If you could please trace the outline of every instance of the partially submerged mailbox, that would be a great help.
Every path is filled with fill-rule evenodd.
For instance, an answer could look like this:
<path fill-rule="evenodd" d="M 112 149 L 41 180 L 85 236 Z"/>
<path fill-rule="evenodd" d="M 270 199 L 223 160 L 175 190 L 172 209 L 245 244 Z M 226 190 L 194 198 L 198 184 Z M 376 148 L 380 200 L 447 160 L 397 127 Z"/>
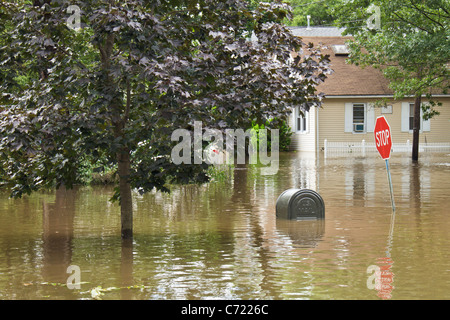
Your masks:
<path fill-rule="evenodd" d="M 277 200 L 276 205 L 276 214 L 277 218 L 297 220 L 323 219 L 325 216 L 325 206 L 322 197 L 315 191 L 307 189 L 288 189 L 281 194 Z"/>

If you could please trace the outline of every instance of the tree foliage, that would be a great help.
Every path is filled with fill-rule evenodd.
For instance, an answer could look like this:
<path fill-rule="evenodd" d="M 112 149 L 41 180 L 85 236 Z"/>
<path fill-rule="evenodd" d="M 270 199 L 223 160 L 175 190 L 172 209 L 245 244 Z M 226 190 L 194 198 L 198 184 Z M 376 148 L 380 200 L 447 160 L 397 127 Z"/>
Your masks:
<path fill-rule="evenodd" d="M 341 0 L 289 0 L 288 3 L 292 6 L 292 10 L 293 18 L 289 21 L 285 22 L 291 26 L 307 26 L 307 16 L 310 15 L 310 26 L 330 26 L 334 25 L 336 18 L 334 14 L 334 8 L 340 4 Z"/>
<path fill-rule="evenodd" d="M 347 28 L 346 33 L 351 34 L 356 38 L 350 43 L 351 55 L 349 61 L 363 67 L 369 65 L 382 69 L 385 75 L 389 79 L 396 98 L 400 98 L 411 95 L 421 95 L 447 92 L 449 71 L 447 64 L 450 59 L 450 48 L 448 44 L 450 13 L 450 6 L 448 2 L 440 0 L 426 1 L 412 0 L 404 1 L 396 0 L 392 1 L 380 0 L 376 1 L 357 0 L 344 3 L 339 10 L 341 24 Z M 376 13 L 370 10 L 370 6 L 377 6 L 380 11 L 380 28 L 367 29 L 367 20 Z"/>
<path fill-rule="evenodd" d="M 120 183 L 115 198 L 123 200 L 125 191 L 135 187 L 142 193 L 154 188 L 167 191 L 167 182 L 207 181 L 206 165 L 174 165 L 169 156 L 174 143 L 170 139 L 172 131 L 182 128 L 193 129 L 193 121 L 202 121 L 204 128 L 249 128 L 252 122 L 265 123 L 269 118 L 285 119 L 293 106 L 300 106 L 304 110 L 321 103 L 322 95 L 315 91 L 316 85 L 323 81 L 329 71 L 328 58 L 290 33 L 281 21 L 290 14 L 287 6 L 279 3 L 253 3 L 241 0 L 214 1 L 210 0 L 104 1 L 35 0 L 3 3 L 0 13 L 3 26 L 0 53 L 1 85 L 0 144 L 0 166 L 4 184 L 17 196 L 43 188 L 63 184 L 70 187 L 80 180 L 80 168 L 87 162 L 95 163 L 104 158 L 109 166 L 117 165 Z M 66 11 L 71 4 L 80 7 L 81 30 L 69 29 L 67 22 L 72 15 Z M 291 51 L 303 51 L 304 56 L 291 59 Z M 127 205 L 131 211 L 131 199 Z"/>
<path fill-rule="evenodd" d="M 433 107 L 441 104 L 433 99 L 433 95 L 448 92 L 449 84 L 449 70 L 448 63 L 450 59 L 449 33 L 450 5 L 448 1 L 442 0 L 432 0 L 428 1 L 416 0 L 378 0 L 374 1 L 360 0 L 356 0 L 349 2 L 344 2 L 342 6 L 337 8 L 341 26 L 347 27 L 346 32 L 354 36 L 354 40 L 349 43 L 351 53 L 349 58 L 350 62 L 363 67 L 369 65 L 382 70 L 384 74 L 390 81 L 390 86 L 393 90 L 395 100 L 410 96 L 415 97 L 413 133 L 412 161 L 418 161 L 419 134 L 420 128 L 420 108 L 422 108 L 424 118 L 428 119 L 440 113 Z M 376 22 L 374 28 L 368 28 L 368 19 Z M 428 97 L 429 104 L 421 104 L 422 96 Z"/>

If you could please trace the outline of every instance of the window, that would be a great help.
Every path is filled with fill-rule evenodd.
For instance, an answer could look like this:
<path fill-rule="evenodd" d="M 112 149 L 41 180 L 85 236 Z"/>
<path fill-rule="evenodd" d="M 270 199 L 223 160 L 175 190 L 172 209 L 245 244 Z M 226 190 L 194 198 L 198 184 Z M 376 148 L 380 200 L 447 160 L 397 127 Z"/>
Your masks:
<path fill-rule="evenodd" d="M 296 131 L 302 133 L 306 133 L 307 131 L 307 124 L 308 112 L 304 112 L 303 116 L 299 108 L 297 108 L 296 119 Z"/>
<path fill-rule="evenodd" d="M 410 102 L 401 102 L 401 132 L 407 132 L 412 133 L 413 131 L 414 107 L 414 103 L 409 101 Z M 419 128 L 420 132 L 427 132 L 431 131 L 431 126 L 430 119 L 426 120 L 423 119 L 423 111 L 421 107 L 420 111 L 420 115 Z M 423 103 L 426 104 L 427 102 Z"/>
<path fill-rule="evenodd" d="M 409 106 L 409 130 L 413 130 L 414 126 L 414 103 L 410 103 Z M 419 130 L 421 129 L 421 125 L 419 121 Z"/>
<path fill-rule="evenodd" d="M 358 133 L 363 133 L 365 130 L 365 108 L 364 104 L 353 104 L 353 132 Z"/>
<path fill-rule="evenodd" d="M 344 105 L 344 132 L 356 134 L 364 134 L 369 133 L 374 131 L 375 121 L 375 109 L 372 103 L 360 103 L 346 102 Z"/>

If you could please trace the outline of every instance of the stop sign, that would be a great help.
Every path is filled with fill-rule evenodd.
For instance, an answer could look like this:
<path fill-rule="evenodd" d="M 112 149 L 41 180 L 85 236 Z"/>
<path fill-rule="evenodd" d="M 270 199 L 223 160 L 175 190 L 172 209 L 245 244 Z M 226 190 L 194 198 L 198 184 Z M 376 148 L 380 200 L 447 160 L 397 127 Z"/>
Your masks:
<path fill-rule="evenodd" d="M 392 144 L 391 132 L 390 127 L 386 120 L 384 116 L 381 116 L 376 119 L 375 129 L 374 130 L 376 146 L 377 149 L 383 159 L 389 159 L 390 155 Z"/>

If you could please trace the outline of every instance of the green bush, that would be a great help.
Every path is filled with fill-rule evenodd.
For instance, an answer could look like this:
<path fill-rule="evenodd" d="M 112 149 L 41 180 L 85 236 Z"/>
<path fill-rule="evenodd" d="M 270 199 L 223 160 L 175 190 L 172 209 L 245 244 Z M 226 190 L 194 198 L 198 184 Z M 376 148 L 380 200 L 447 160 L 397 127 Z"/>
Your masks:
<path fill-rule="evenodd" d="M 266 122 L 265 124 L 257 124 L 255 120 L 252 123 L 252 128 L 258 133 L 257 138 L 257 146 L 259 146 L 259 129 L 268 129 L 267 136 L 267 140 L 268 138 L 267 145 L 269 151 L 271 148 L 271 138 L 270 129 L 279 129 L 279 151 L 288 151 L 291 141 L 291 137 L 292 133 L 291 129 L 285 120 L 281 120 L 276 118 Z"/>

